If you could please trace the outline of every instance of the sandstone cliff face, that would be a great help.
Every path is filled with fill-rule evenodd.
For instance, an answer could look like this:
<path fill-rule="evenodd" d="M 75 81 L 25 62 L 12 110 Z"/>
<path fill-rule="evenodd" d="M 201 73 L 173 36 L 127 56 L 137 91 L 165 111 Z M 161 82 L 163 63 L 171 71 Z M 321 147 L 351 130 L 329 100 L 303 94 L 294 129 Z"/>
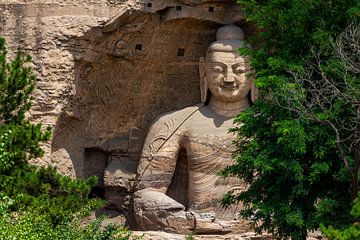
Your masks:
<path fill-rule="evenodd" d="M 34 104 L 30 115 L 33 120 L 53 127 L 53 131 L 56 132 L 59 121 L 61 115 L 67 113 L 72 116 L 70 104 L 76 93 L 76 61 L 77 53 L 85 52 L 87 47 L 86 40 L 78 40 L 78 38 L 84 36 L 86 32 L 102 25 L 113 15 L 117 13 L 119 9 L 124 7 L 124 1 L 118 1 L 111 3 L 105 0 L 81 1 L 51 1 L 42 0 L 36 1 L 26 0 L 22 1 L 2 0 L 0 4 L 0 35 L 8 41 L 9 52 L 13 52 L 20 48 L 33 57 L 34 69 L 38 78 Z M 53 153 L 51 144 L 56 142 L 53 139 L 52 143 L 46 146 L 46 157 L 36 162 L 41 165 L 50 164 L 56 164 L 63 173 L 75 177 L 74 164 L 70 159 L 70 154 L 66 151 L 62 151 L 61 157 L 52 158 Z M 71 141 L 71 135 L 68 140 Z"/>
<path fill-rule="evenodd" d="M 147 129 L 156 116 L 163 112 L 182 108 L 200 102 L 198 63 L 199 57 L 204 56 L 208 43 L 214 40 L 214 32 L 222 24 L 232 23 L 243 24 L 243 13 L 230 1 L 180 0 L 137 1 L 133 0 L 80 0 L 76 1 L 64 0 L 1 0 L 0 5 L 0 35 L 6 37 L 10 53 L 20 47 L 33 57 L 34 69 L 38 77 L 34 106 L 30 114 L 31 119 L 53 127 L 53 138 L 50 144 L 46 146 L 46 157 L 35 162 L 40 165 L 55 164 L 60 171 L 70 176 L 81 178 L 95 174 L 102 178 L 106 167 L 115 159 L 125 159 L 130 167 L 132 161 L 137 161 Z"/>

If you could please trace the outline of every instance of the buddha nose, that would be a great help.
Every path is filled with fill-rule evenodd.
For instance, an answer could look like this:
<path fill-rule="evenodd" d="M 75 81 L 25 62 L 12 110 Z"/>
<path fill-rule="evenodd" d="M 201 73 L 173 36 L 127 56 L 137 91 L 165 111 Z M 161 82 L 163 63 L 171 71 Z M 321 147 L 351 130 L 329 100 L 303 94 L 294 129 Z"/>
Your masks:
<path fill-rule="evenodd" d="M 224 80 L 224 82 L 231 83 L 235 82 L 235 75 L 233 71 L 231 70 L 233 69 L 229 69 L 226 73 Z"/>

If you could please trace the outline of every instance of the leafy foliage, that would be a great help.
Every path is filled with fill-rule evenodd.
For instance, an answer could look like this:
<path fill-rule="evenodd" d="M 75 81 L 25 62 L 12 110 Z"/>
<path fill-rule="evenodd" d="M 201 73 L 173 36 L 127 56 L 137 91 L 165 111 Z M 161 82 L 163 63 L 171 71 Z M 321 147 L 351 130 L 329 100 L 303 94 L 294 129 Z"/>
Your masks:
<path fill-rule="evenodd" d="M 25 112 L 31 108 L 31 98 L 30 94 L 34 89 L 35 76 L 29 67 L 24 66 L 32 61 L 30 56 L 24 57 L 19 50 L 16 54 L 14 61 L 8 63 L 6 58 L 7 54 L 4 39 L 0 38 L 0 173 L 5 174 L 15 167 L 20 167 L 24 164 L 26 165 L 28 159 L 42 156 L 43 152 L 39 145 L 40 142 L 49 140 L 50 136 L 50 130 L 41 131 L 41 125 L 37 124 L 31 124 L 25 117 Z"/>
<path fill-rule="evenodd" d="M 19 212 L 23 211 L 30 212 L 46 213 L 49 222 L 55 226 L 65 221 L 70 221 L 75 213 L 79 212 L 85 216 L 90 210 L 103 205 L 101 201 L 88 198 L 91 188 L 96 182 L 96 178 L 92 177 L 87 180 L 73 180 L 68 177 L 63 176 L 56 172 L 56 169 L 51 167 L 45 168 L 37 168 L 33 166 L 26 166 L 24 168 L 13 170 L 10 175 L 0 175 L 0 188 L 2 193 L 13 200 L 14 203 L 8 211 L 15 212 Z"/>
<path fill-rule="evenodd" d="M 333 228 L 332 226 L 329 227 L 325 227 L 324 225 L 321 225 L 321 229 L 329 240 L 348 240 L 359 239 L 360 237 L 360 224 L 359 222 L 355 222 L 343 230 L 338 230 Z M 352 209 L 351 214 L 355 219 L 359 219 L 360 217 L 360 198 L 358 197 Z"/>
<path fill-rule="evenodd" d="M 36 240 L 45 240 L 49 239 L 60 240 L 99 240 L 114 239 L 123 240 L 130 239 L 131 235 L 130 231 L 122 227 L 115 225 L 110 225 L 104 228 L 101 227 L 101 224 L 105 218 L 99 218 L 87 225 L 82 225 L 79 219 L 75 218 L 69 222 L 65 222 L 54 227 L 48 220 L 46 215 L 37 214 L 26 212 L 3 216 L 0 219 L 0 238 L 6 240 L 14 239 L 23 240 L 33 239 Z"/>
<path fill-rule="evenodd" d="M 32 72 L 30 67 L 24 65 L 31 62 L 31 57 L 29 56 L 24 57 L 20 51 L 17 52 L 14 61 L 8 64 L 6 57 L 7 52 L 4 39 L 0 39 L 0 91 L 0 118 L 2 123 L 7 124 L 11 123 L 16 124 L 22 124 L 25 120 L 25 112 L 29 110 L 31 106 L 30 100 L 31 98 L 30 94 L 34 89 L 35 76 Z"/>
<path fill-rule="evenodd" d="M 295 240 L 306 238 L 308 230 L 318 229 L 320 223 L 340 227 L 352 221 L 350 214 L 352 199 L 349 172 L 340 155 L 335 132 L 331 125 L 324 122 L 328 120 L 351 119 L 358 109 L 349 106 L 341 97 L 331 99 L 328 105 L 307 105 L 326 78 L 330 77 L 335 85 L 344 81 L 344 74 L 359 81 L 357 73 L 350 73 L 334 47 L 334 39 L 353 21 L 360 16 L 360 6 L 357 0 L 291 0 L 238 0 L 247 12 L 248 20 L 256 25 L 258 33 L 249 40 L 255 48 L 240 50 L 242 54 L 250 54 L 252 61 L 252 65 L 256 70 L 256 84 L 261 93 L 260 99 L 250 108 L 234 119 L 238 127 L 231 130 L 237 134 L 235 159 L 236 164 L 225 169 L 221 174 L 238 176 L 250 184 L 248 190 L 237 194 L 230 193 L 224 197 L 223 204 L 229 204 L 241 200 L 246 208 L 240 214 L 253 221 L 257 231 L 268 231 L 280 240 L 289 237 Z M 342 146 L 351 168 L 353 163 L 354 149 Z M 347 135 L 349 130 L 337 125 L 341 137 Z M 360 88 L 352 92 L 359 94 Z M 300 81 L 306 77 L 307 81 Z M 321 99 L 323 95 L 316 95 Z"/>

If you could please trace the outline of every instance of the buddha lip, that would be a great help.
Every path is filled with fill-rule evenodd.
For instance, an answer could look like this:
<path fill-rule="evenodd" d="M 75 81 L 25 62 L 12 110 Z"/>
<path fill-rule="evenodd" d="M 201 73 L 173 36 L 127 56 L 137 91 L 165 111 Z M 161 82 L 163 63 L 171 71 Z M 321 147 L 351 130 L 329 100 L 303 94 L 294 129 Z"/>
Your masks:
<path fill-rule="evenodd" d="M 238 89 L 238 86 L 234 85 L 221 85 L 221 88 L 223 88 L 227 90 L 233 90 Z"/>

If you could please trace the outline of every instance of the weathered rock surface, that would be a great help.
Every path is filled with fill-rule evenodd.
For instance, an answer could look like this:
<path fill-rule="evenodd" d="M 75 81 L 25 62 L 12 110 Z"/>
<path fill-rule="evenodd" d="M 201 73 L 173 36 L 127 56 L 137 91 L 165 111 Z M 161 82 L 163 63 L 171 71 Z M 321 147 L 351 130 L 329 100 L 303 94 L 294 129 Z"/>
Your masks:
<path fill-rule="evenodd" d="M 172 199 L 166 195 L 162 193 L 155 190 L 149 189 L 144 189 L 146 190 L 141 190 L 134 193 L 134 211 L 135 219 L 139 225 L 138 227 L 141 229 L 162 230 L 173 232 L 179 232 L 185 233 L 191 231 L 194 227 L 194 218 L 192 215 L 185 212 L 185 207 L 181 204 Z"/>
<path fill-rule="evenodd" d="M 45 158 L 34 162 L 39 165 L 54 164 L 63 173 L 73 177 L 84 178 L 94 171 L 88 168 L 93 162 L 91 155 L 97 151 L 107 154 L 107 165 L 112 161 L 114 151 L 138 160 L 145 134 L 154 118 L 162 112 L 185 107 L 199 102 L 200 94 L 198 83 L 198 58 L 204 55 L 207 45 L 214 39 L 214 32 L 219 25 L 232 22 L 242 23 L 244 17 L 239 8 L 234 6 L 232 1 L 188 1 L 168 0 L 164 1 L 108 0 L 2 0 L 0 4 L 0 35 L 6 38 L 10 52 L 20 47 L 33 56 L 35 71 L 38 77 L 34 106 L 30 114 L 33 120 L 53 127 L 53 138 L 50 144 L 45 145 L 46 153 Z M 116 150 L 107 153 L 103 143 L 115 138 L 127 139 L 127 149 L 122 145 Z M 132 139 L 130 129 L 138 129 L 137 136 Z"/>

